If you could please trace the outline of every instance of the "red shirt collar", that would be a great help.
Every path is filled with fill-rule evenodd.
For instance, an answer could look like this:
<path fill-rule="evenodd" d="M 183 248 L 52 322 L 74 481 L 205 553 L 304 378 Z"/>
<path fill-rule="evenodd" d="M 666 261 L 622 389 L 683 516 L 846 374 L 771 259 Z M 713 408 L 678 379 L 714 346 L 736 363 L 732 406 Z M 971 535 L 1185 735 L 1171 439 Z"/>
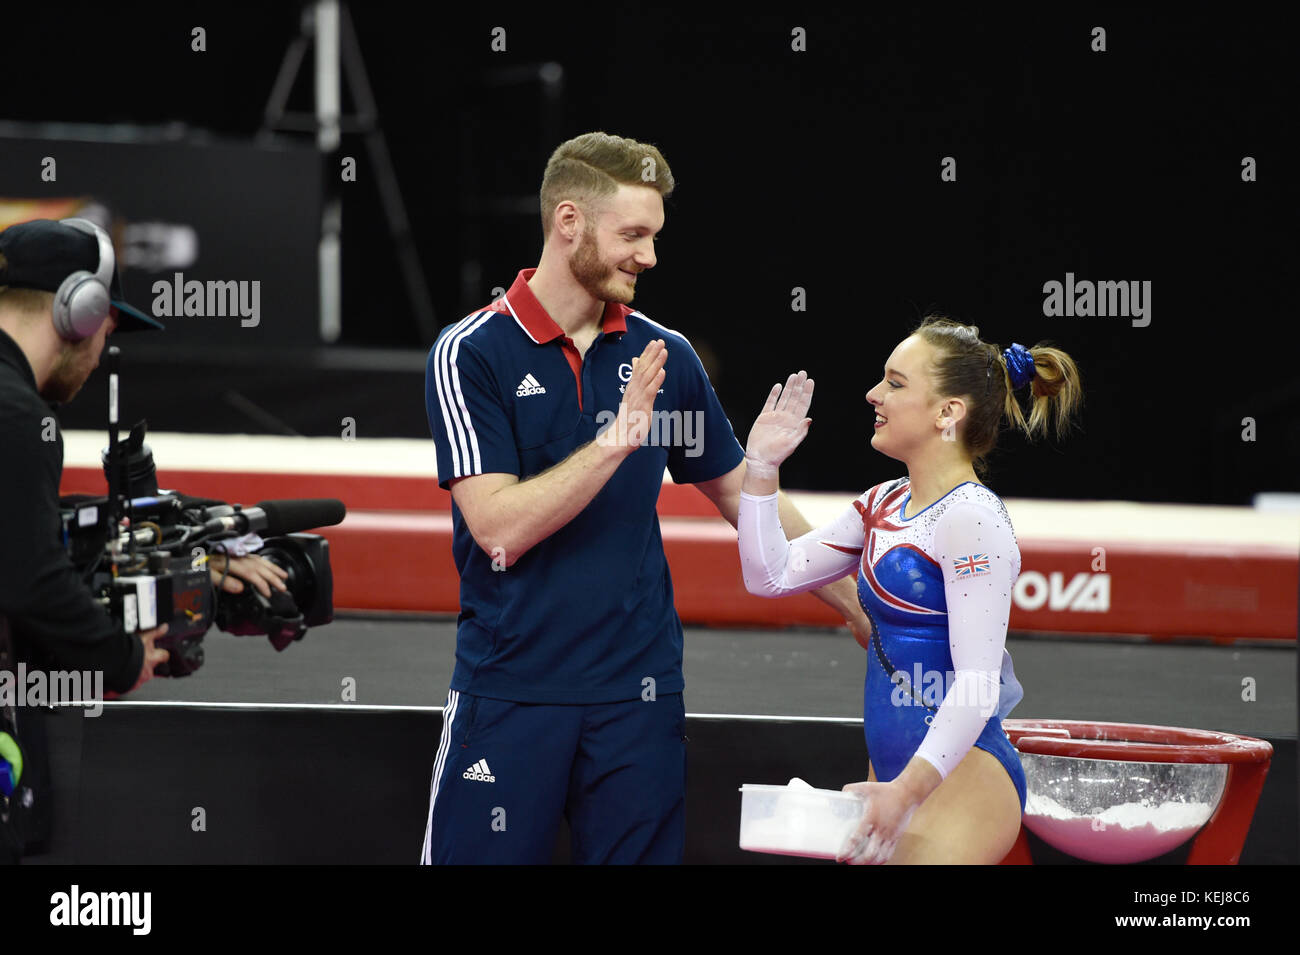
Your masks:
<path fill-rule="evenodd" d="M 515 281 L 502 299 L 493 303 L 491 307 L 496 310 L 511 315 L 535 343 L 542 344 L 565 335 L 563 329 L 555 323 L 534 295 L 527 283 L 536 272 L 534 268 L 520 271 Z M 626 332 L 626 316 L 634 310 L 629 307 L 616 302 L 607 302 L 602 316 L 602 333 Z"/>

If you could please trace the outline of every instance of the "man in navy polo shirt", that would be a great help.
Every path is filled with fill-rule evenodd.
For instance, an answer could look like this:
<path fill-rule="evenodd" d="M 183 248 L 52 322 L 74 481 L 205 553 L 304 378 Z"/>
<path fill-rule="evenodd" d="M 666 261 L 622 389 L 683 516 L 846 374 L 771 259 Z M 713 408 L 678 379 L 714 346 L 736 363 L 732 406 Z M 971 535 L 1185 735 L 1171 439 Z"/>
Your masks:
<path fill-rule="evenodd" d="M 545 244 L 538 268 L 523 270 L 503 297 L 443 330 L 428 358 L 425 397 L 441 483 L 453 497 L 453 553 L 462 584 L 456 658 L 433 775 L 421 863 L 545 863 L 551 859 L 561 815 L 569 821 L 575 863 L 680 863 L 683 852 L 686 753 L 681 628 L 655 510 L 665 467 L 676 483 L 695 483 L 735 526 L 745 457 L 698 357 L 685 337 L 629 307 L 639 275 L 656 264 L 654 245 L 674 179 L 656 147 L 595 132 L 561 144 L 548 161 L 541 192 Z M 861 642 L 870 631 L 849 577 L 817 592 L 844 615 Z M 788 537 L 812 528 L 782 495 L 780 514 Z"/>

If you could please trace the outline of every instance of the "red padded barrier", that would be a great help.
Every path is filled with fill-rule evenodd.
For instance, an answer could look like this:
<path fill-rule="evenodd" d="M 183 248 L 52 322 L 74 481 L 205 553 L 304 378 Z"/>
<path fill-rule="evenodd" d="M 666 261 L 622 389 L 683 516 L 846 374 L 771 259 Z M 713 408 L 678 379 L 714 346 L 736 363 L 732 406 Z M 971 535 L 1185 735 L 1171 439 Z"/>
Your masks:
<path fill-rule="evenodd" d="M 1096 565 L 1091 544 L 1021 537 L 1022 572 L 1015 589 L 1010 627 L 1022 631 L 1149 635 L 1159 640 L 1177 636 L 1203 636 L 1226 642 L 1241 638 L 1296 639 L 1298 553 L 1281 547 L 1240 543 L 1192 546 L 1180 543 L 1096 541 L 1105 547 L 1105 568 Z M 451 555 L 450 497 L 431 477 L 178 471 L 159 471 L 159 485 L 246 505 L 270 498 L 336 497 L 348 504 L 349 516 L 341 526 L 322 531 L 331 541 L 336 582 L 335 603 L 340 609 L 458 612 L 458 581 Z M 657 505 L 680 618 L 690 624 L 749 626 L 842 624 L 836 613 L 812 595 L 770 600 L 747 593 L 740 572 L 735 532 L 694 486 L 666 483 Z M 67 468 L 62 493 L 105 493 L 102 472 L 89 468 Z"/>

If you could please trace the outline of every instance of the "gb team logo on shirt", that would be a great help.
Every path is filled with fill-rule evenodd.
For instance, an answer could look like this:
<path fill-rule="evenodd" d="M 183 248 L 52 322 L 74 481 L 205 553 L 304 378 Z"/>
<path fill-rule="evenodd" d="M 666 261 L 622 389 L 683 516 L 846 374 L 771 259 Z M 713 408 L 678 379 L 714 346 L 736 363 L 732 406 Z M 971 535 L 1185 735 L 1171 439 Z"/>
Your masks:
<path fill-rule="evenodd" d="M 626 384 L 630 379 L 633 372 L 632 364 L 626 362 L 621 364 L 618 369 L 618 376 L 621 383 L 619 387 L 619 393 L 625 393 Z M 659 388 L 656 394 L 664 394 L 664 388 Z"/>

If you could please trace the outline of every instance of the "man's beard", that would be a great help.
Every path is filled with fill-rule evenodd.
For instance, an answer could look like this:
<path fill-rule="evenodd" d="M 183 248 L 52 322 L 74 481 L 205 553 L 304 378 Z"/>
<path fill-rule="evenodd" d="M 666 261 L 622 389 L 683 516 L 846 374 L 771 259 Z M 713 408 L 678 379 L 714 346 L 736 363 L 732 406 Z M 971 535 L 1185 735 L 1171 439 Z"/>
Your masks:
<path fill-rule="evenodd" d="M 66 404 L 72 400 L 84 384 L 93 368 L 93 362 L 87 359 L 87 350 L 83 347 L 69 346 L 61 353 L 41 390 L 41 396 L 47 401 Z"/>
<path fill-rule="evenodd" d="M 615 278 L 620 274 L 616 266 L 607 265 L 600 260 L 593 230 L 586 230 L 578 246 L 567 262 L 572 275 L 587 293 L 598 301 L 611 301 L 627 305 L 633 300 L 634 290 Z"/>

